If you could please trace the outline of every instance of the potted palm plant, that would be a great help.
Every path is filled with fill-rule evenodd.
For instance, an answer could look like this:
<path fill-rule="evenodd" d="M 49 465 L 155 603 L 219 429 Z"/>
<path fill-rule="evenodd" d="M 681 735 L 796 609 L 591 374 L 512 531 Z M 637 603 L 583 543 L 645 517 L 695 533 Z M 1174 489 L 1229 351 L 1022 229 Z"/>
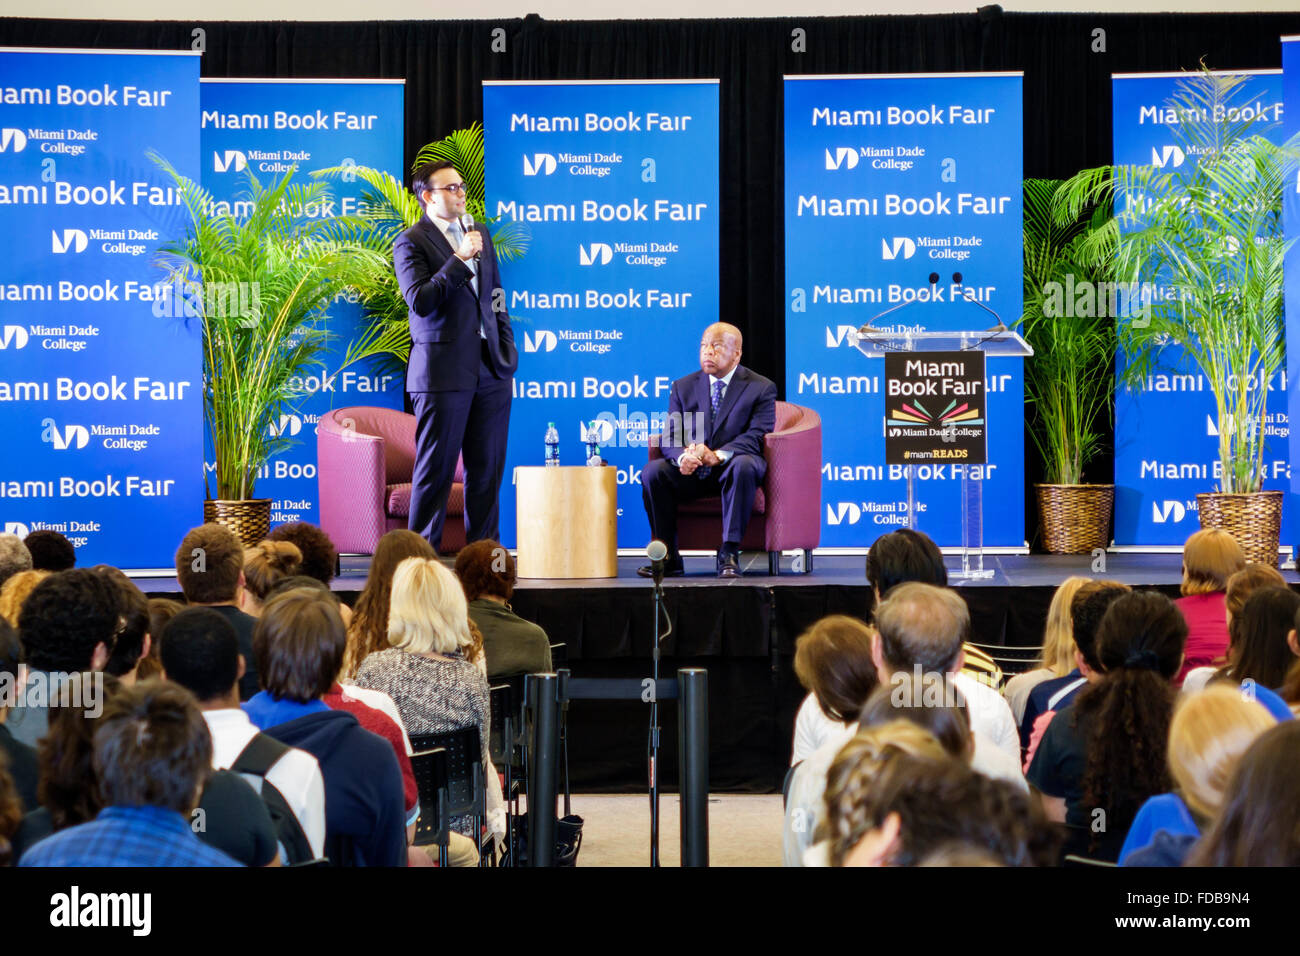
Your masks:
<path fill-rule="evenodd" d="M 240 216 L 219 212 L 210 194 L 154 153 L 152 159 L 173 178 L 189 217 L 184 235 L 160 246 L 159 259 L 175 301 L 184 303 L 183 315 L 201 324 L 204 417 L 216 465 L 212 476 L 205 475 L 204 520 L 225 524 L 248 544 L 261 540 L 269 530 L 270 499 L 257 499 L 255 486 L 270 457 L 292 444 L 275 426 L 282 412 L 306 395 L 302 385 L 313 368 L 323 367 L 322 354 L 331 336 L 324 322 L 329 305 L 340 294 L 373 284 L 378 274 L 392 271 L 389 261 L 347 236 L 360 224 L 346 217 L 306 219 L 295 212 L 328 199 L 325 183 L 293 184 L 291 172 L 265 187 L 249 172 L 249 191 Z M 374 353 L 374 342 L 350 346 L 344 365 Z"/>
<path fill-rule="evenodd" d="M 360 207 L 364 225 L 352 233 L 351 238 L 390 264 L 386 271 L 369 276 L 365 285 L 357 288 L 370 322 L 355 347 L 369 354 L 384 354 L 398 367 L 404 367 L 409 357 L 410 344 L 407 307 L 392 268 L 393 242 L 403 231 L 416 223 L 424 211 L 412 192 L 388 173 L 364 166 L 340 166 L 313 171 L 313 177 L 332 179 L 359 177 L 367 184 Z M 512 260 L 521 257 L 528 247 L 527 227 L 517 223 L 497 223 L 486 212 L 483 128 L 477 123 L 419 149 L 412 170 L 430 162 L 451 161 L 466 185 L 466 207 L 475 221 L 493 225 L 492 240 L 499 259 Z"/>
<path fill-rule="evenodd" d="M 1089 553 L 1108 544 L 1115 485 L 1083 483 L 1084 472 L 1103 446 L 1102 426 L 1113 401 L 1114 320 L 1108 293 L 1111 264 L 1085 261 L 1079 250 L 1090 233 L 1105 223 L 1106 210 L 1087 211 L 1070 221 L 1058 221 L 1052 207 L 1062 181 L 1031 179 L 1024 181 L 1024 307 L 1021 331 L 1035 352 L 1025 366 L 1029 434 L 1043 458 L 1045 482 L 1035 485 L 1044 549 L 1052 553 Z"/>
<path fill-rule="evenodd" d="M 1268 381 L 1284 365 L 1283 258 L 1288 244 L 1282 232 L 1283 184 L 1295 175 L 1295 146 L 1279 146 L 1266 137 L 1268 126 L 1253 109 L 1241 109 L 1243 76 L 1220 75 L 1203 68 L 1181 83 L 1170 104 L 1180 121 L 1169 128 L 1190 161 L 1178 167 L 1115 166 L 1083 171 L 1067 181 L 1058 195 L 1058 214 L 1067 219 L 1088 206 L 1113 201 L 1115 214 L 1080 247 L 1094 261 L 1112 260 L 1116 275 L 1130 287 L 1153 282 L 1159 290 L 1140 310 L 1141 318 L 1118 325 L 1119 344 L 1126 354 L 1125 385 L 1137 385 L 1179 348 L 1202 372 L 1215 399 L 1219 438 L 1217 454 L 1218 489 L 1197 495 L 1201 527 L 1222 527 L 1236 536 L 1248 559 L 1276 566 L 1283 493 L 1263 490 Z"/>

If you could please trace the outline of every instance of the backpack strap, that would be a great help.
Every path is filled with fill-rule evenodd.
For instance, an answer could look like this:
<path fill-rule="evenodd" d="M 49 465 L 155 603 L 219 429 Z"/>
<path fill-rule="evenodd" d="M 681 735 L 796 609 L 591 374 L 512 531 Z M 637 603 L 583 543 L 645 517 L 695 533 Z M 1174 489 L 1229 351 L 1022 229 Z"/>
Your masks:
<path fill-rule="evenodd" d="M 229 769 L 234 772 L 264 777 L 271 769 L 291 748 L 287 745 L 265 733 L 258 732 L 240 753 Z"/>

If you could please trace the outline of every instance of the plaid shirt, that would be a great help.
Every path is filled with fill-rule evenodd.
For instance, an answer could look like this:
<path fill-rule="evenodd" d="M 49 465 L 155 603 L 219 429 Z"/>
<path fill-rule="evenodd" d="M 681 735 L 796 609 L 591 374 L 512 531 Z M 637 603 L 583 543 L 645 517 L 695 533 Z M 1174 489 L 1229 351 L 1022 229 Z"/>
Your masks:
<path fill-rule="evenodd" d="M 19 866 L 58 867 L 231 867 L 241 865 L 225 854 L 205 844 L 192 832 L 189 822 L 179 813 L 163 808 L 114 806 L 103 809 L 95 820 L 60 831 L 35 844 L 21 859 Z"/>

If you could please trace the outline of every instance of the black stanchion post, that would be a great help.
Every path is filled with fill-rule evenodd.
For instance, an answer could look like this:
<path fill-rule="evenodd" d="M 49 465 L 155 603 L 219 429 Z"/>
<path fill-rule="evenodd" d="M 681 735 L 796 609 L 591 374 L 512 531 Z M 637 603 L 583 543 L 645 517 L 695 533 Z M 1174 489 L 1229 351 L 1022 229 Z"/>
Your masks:
<path fill-rule="evenodd" d="M 556 812 L 558 745 L 558 675 L 554 673 L 527 674 L 526 681 L 526 702 L 531 714 L 529 744 L 531 755 L 528 762 L 529 779 L 528 796 L 528 849 L 530 866 L 547 867 L 554 865 L 557 821 Z"/>
<path fill-rule="evenodd" d="M 708 832 L 708 804 L 709 784 L 708 761 L 708 706 L 707 671 L 701 668 L 686 668 L 678 671 L 679 696 L 678 703 L 678 741 L 681 808 L 681 866 L 686 867 L 707 867 L 709 863 Z"/>

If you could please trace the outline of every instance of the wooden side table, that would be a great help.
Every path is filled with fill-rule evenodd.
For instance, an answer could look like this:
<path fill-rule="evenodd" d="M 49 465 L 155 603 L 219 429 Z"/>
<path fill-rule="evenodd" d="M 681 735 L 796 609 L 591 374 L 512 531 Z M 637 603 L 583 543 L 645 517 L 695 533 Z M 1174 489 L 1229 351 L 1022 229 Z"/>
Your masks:
<path fill-rule="evenodd" d="M 585 466 L 522 466 L 515 469 L 517 504 L 517 575 L 521 578 L 579 579 L 617 577 L 617 495 L 616 470 L 613 466 L 589 467 Z"/>

